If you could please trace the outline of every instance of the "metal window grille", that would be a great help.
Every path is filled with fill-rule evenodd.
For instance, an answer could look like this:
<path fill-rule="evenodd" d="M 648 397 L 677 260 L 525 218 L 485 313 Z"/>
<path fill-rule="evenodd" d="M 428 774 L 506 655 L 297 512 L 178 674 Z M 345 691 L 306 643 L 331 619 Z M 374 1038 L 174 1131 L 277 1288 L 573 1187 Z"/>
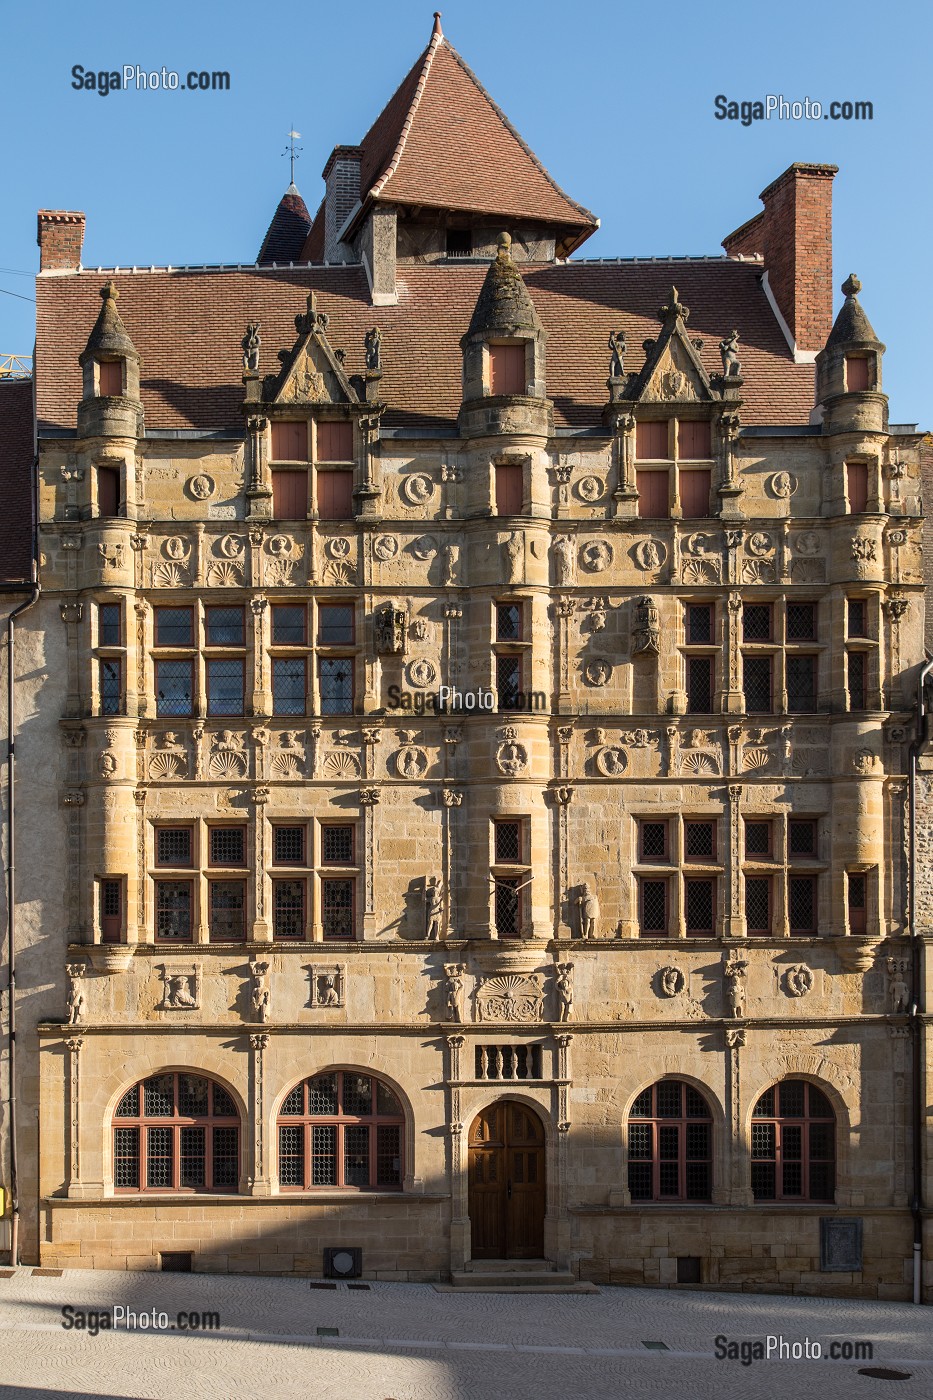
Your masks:
<path fill-rule="evenodd" d="M 772 708 L 772 657 L 749 656 L 745 655 L 743 659 L 743 684 L 746 712 L 751 713 L 769 713 Z"/>
<path fill-rule="evenodd" d="M 192 831 L 187 827 L 157 828 L 156 839 L 156 857 L 158 865 L 173 866 L 190 866 L 192 857 Z"/>
<path fill-rule="evenodd" d="M 520 604 L 497 604 L 496 613 L 496 636 L 498 641 L 516 641 L 521 640 L 522 632 L 522 612 Z"/>
<path fill-rule="evenodd" d="M 304 645 L 306 636 L 305 626 L 306 615 L 304 606 L 286 605 L 275 605 L 272 609 L 272 642 L 276 645 Z"/>
<path fill-rule="evenodd" d="M 163 661 L 156 662 L 155 673 L 157 703 L 156 707 L 157 717 L 186 717 L 192 714 L 192 664 L 188 661 Z"/>
<path fill-rule="evenodd" d="M 689 644 L 710 644 L 713 640 L 713 608 L 711 604 L 691 604 L 686 606 L 686 639 Z"/>
<path fill-rule="evenodd" d="M 241 866 L 245 864 L 245 831 L 238 827 L 215 827 L 210 829 L 210 861 L 212 865 L 231 866 Z"/>
<path fill-rule="evenodd" d="M 850 650 L 847 655 L 849 706 L 850 710 L 859 710 L 867 708 L 867 653 Z"/>
<path fill-rule="evenodd" d="M 745 916 L 749 934 L 768 934 L 771 930 L 771 912 L 770 881 L 769 877 L 745 876 Z"/>
<path fill-rule="evenodd" d="M 313 1125 L 311 1129 L 312 1157 L 311 1186 L 337 1185 L 337 1127 L 330 1125 Z"/>
<path fill-rule="evenodd" d="M 184 1188 L 194 1188 L 203 1187 L 206 1182 L 206 1140 L 204 1127 L 185 1126 L 180 1129 L 180 1185 Z"/>
<path fill-rule="evenodd" d="M 209 1082 L 202 1077 L 184 1074 L 178 1074 L 178 1114 L 183 1117 L 194 1117 L 208 1115 Z"/>
<path fill-rule="evenodd" d="M 122 880 L 101 880 L 100 885 L 100 916 L 102 940 L 108 942 L 120 940 L 122 929 Z"/>
<path fill-rule="evenodd" d="M 816 639 L 816 604 L 811 602 L 788 602 L 786 606 L 786 635 L 788 641 L 812 641 Z"/>
<path fill-rule="evenodd" d="M 318 640 L 320 645 L 343 645 L 352 644 L 354 640 L 354 610 L 352 606 L 327 604 L 320 607 Z"/>
<path fill-rule="evenodd" d="M 518 708 L 521 702 L 521 675 L 522 663 L 520 657 L 498 655 L 496 659 L 496 685 L 499 709 L 505 710 Z"/>
<path fill-rule="evenodd" d="M 519 877 L 504 879 L 500 878 L 496 880 L 494 904 L 496 933 L 501 938 L 511 938 L 520 936 L 520 902 L 519 886 L 521 882 Z"/>
<path fill-rule="evenodd" d="M 305 938 L 305 886 L 303 880 L 274 880 L 273 885 L 273 936 L 278 939 L 300 941 Z"/>
<path fill-rule="evenodd" d="M 753 1111 L 752 1136 L 752 1185 L 755 1199 L 793 1199 L 832 1200 L 834 1196 L 835 1168 L 835 1115 L 825 1095 L 815 1087 L 799 1080 L 786 1080 L 762 1094 Z"/>
<path fill-rule="evenodd" d="M 280 1111 L 281 1116 L 302 1116 L 304 1112 L 304 1081 L 291 1090 L 283 1101 Z"/>
<path fill-rule="evenodd" d="M 355 1124 L 344 1126 L 344 1183 L 348 1186 L 364 1187 L 370 1185 L 370 1129 L 368 1125 Z"/>
<path fill-rule="evenodd" d="M 193 646 L 193 623 L 191 608 L 157 607 L 155 611 L 155 638 L 157 646 Z"/>
<path fill-rule="evenodd" d="M 687 879 L 685 883 L 685 906 L 686 930 L 688 935 L 713 933 L 715 920 L 715 881 L 710 879 Z"/>
<path fill-rule="evenodd" d="M 659 936 L 665 936 L 667 932 L 667 882 L 663 880 L 642 880 L 641 885 L 641 934 L 646 935 L 655 934 Z"/>
<path fill-rule="evenodd" d="M 699 1092 L 677 1080 L 662 1080 L 639 1094 L 630 1112 L 627 1132 L 629 1189 L 633 1200 L 670 1199 L 709 1200 L 711 1191 L 712 1129 L 708 1107 Z"/>
<path fill-rule="evenodd" d="M 342 1109 L 344 1114 L 351 1116 L 366 1116 L 373 1112 L 373 1081 L 371 1077 L 348 1072 L 342 1074 Z"/>
<path fill-rule="evenodd" d="M 326 864 L 348 866 L 354 864 L 354 827 L 350 825 L 324 825 L 321 830 L 322 848 L 322 861 Z"/>
<path fill-rule="evenodd" d="M 214 942 L 240 942 L 245 936 L 245 881 L 211 881 L 210 886 L 210 940 Z"/>
<path fill-rule="evenodd" d="M 244 696 L 244 663 L 242 659 L 226 659 L 222 660 L 208 660 L 207 666 L 208 716 L 239 715 L 243 714 Z"/>
<path fill-rule="evenodd" d="M 173 1117 L 175 1109 L 175 1090 L 174 1075 L 169 1074 L 153 1077 L 143 1082 L 143 1117 Z"/>
<path fill-rule="evenodd" d="M 151 1127 L 146 1130 L 146 1186 L 152 1188 L 170 1188 L 173 1184 L 173 1174 L 174 1161 L 172 1129 L 167 1127 Z"/>
<path fill-rule="evenodd" d="M 212 1128 L 212 1149 L 213 1189 L 233 1191 L 238 1186 L 239 1166 L 239 1136 L 238 1129 L 234 1127 L 216 1127 Z"/>
<path fill-rule="evenodd" d="M 138 1127 L 124 1127 L 115 1129 L 114 1138 L 114 1187 L 119 1188 L 139 1189 L 140 1147 Z"/>
<path fill-rule="evenodd" d="M 656 1102 L 655 1116 L 659 1118 L 679 1118 L 682 1114 L 682 1087 L 680 1081 L 665 1080 L 658 1083 L 655 1087 Z"/>
<path fill-rule="evenodd" d="M 850 933 L 859 934 L 866 932 L 867 926 L 868 878 L 865 873 L 848 873 L 847 882 L 849 927 Z"/>
<path fill-rule="evenodd" d="M 387 1125 L 379 1124 L 376 1130 L 376 1185 L 401 1185 L 401 1127 L 397 1125 Z"/>
<path fill-rule="evenodd" d="M 816 856 L 816 822 L 811 819 L 793 819 L 789 820 L 789 852 L 791 856 L 812 857 Z"/>
<path fill-rule="evenodd" d="M 115 1111 L 115 1117 L 139 1117 L 140 1087 L 138 1083 L 127 1091 L 121 1099 Z"/>
<path fill-rule="evenodd" d="M 304 1183 L 304 1129 L 299 1126 L 279 1125 L 279 1179 L 282 1186 L 301 1187 Z"/>
<path fill-rule="evenodd" d="M 537 1080 L 541 1078 L 541 1045 L 510 1045 L 478 1044 L 475 1048 L 475 1077 L 480 1080 Z"/>
<path fill-rule="evenodd" d="M 642 1091 L 635 1100 L 630 1111 L 630 1117 L 650 1117 L 652 1106 L 652 1091 L 650 1087 Z"/>
<path fill-rule="evenodd" d="M 231 1095 L 219 1085 L 211 1084 L 213 1113 L 215 1117 L 238 1117 L 238 1111 Z"/>
<path fill-rule="evenodd" d="M 497 863 L 515 863 L 521 861 L 521 826 L 520 822 L 498 821 L 494 823 L 495 839 L 495 859 Z"/>
<path fill-rule="evenodd" d="M 868 636 L 866 603 L 864 599 L 848 599 L 847 604 L 847 630 L 850 637 L 864 638 Z"/>
<path fill-rule="evenodd" d="M 698 821 L 687 821 L 685 825 L 685 854 L 688 859 L 712 859 L 715 854 L 715 826 L 714 822 Z"/>
<path fill-rule="evenodd" d="M 688 657 L 687 662 L 687 713 L 711 713 L 713 708 L 713 688 L 714 660 L 710 655 L 701 657 Z"/>
<path fill-rule="evenodd" d="M 815 926 L 815 882 L 813 877 L 790 876 L 788 883 L 788 899 L 789 921 L 791 932 L 812 932 Z"/>
<path fill-rule="evenodd" d="M 338 1110 L 337 1074 L 323 1074 L 315 1077 L 308 1081 L 308 1114 L 313 1115 L 329 1115 L 336 1114 Z"/>
<path fill-rule="evenodd" d="M 121 642 L 121 608 L 119 604 L 100 604 L 98 610 L 98 645 L 103 646 L 119 646 Z"/>
<path fill-rule="evenodd" d="M 743 638 L 744 642 L 770 641 L 772 637 L 772 608 L 770 604 L 756 604 L 744 603 L 742 613 Z"/>
<path fill-rule="evenodd" d="M 189 940 L 191 936 L 191 887 L 189 882 L 173 881 L 157 881 L 156 886 L 156 931 L 158 939 L 167 940 Z"/>
<path fill-rule="evenodd" d="M 306 667 L 304 658 L 292 657 L 290 658 L 273 658 L 272 666 L 273 715 L 304 715 L 306 706 Z"/>
<path fill-rule="evenodd" d="M 117 715 L 122 712 L 122 665 L 119 658 L 100 659 L 99 668 L 100 702 L 102 716 Z"/>
<path fill-rule="evenodd" d="M 305 831 L 304 826 L 276 826 L 273 831 L 273 859 L 275 864 L 293 864 L 300 865 L 304 863 Z"/>
<path fill-rule="evenodd" d="M 786 676 L 788 707 L 789 712 L 807 712 L 817 709 L 816 679 L 817 675 L 817 659 L 815 655 L 795 655 L 791 654 L 786 657 Z"/>
<path fill-rule="evenodd" d="M 377 1079 L 375 1083 L 376 1093 L 376 1114 L 383 1116 L 402 1116 L 402 1110 L 399 1100 L 392 1090 L 381 1080 Z"/>
<path fill-rule="evenodd" d="M 206 609 L 206 643 L 211 646 L 244 646 L 245 640 L 243 608 L 234 606 L 211 606 Z"/>
<path fill-rule="evenodd" d="M 684 1084 L 685 1114 L 686 1118 L 710 1118 L 709 1109 L 703 1096 L 690 1085 Z"/>
<path fill-rule="evenodd" d="M 663 860 L 667 858 L 667 822 L 641 821 L 640 826 L 640 857 L 642 861 Z"/>
<path fill-rule="evenodd" d="M 353 660 L 349 658 L 320 658 L 320 690 L 321 712 L 326 715 L 351 714 L 353 710 Z"/>
<path fill-rule="evenodd" d="M 756 856 L 768 857 L 771 853 L 771 822 L 747 821 L 745 825 L 745 852 L 747 857 Z"/>
<path fill-rule="evenodd" d="M 352 940 L 354 936 L 353 913 L 353 904 L 354 882 L 350 879 L 327 879 L 321 881 L 323 936 L 328 939 Z"/>

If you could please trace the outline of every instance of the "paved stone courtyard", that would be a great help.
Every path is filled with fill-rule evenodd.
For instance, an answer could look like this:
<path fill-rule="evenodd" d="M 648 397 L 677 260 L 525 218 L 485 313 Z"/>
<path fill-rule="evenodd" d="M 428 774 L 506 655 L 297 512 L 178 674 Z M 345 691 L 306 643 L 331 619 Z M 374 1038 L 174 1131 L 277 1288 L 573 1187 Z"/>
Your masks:
<path fill-rule="evenodd" d="M 49 1278 L 24 1269 L 0 1279 L 0 1399 L 58 1400 L 94 1396 L 164 1399 L 313 1396 L 313 1400 L 531 1400 L 717 1396 L 742 1400 L 818 1396 L 823 1400 L 849 1400 L 888 1394 L 933 1395 L 933 1310 L 904 1304 L 610 1288 L 591 1295 L 451 1294 L 426 1285 L 375 1283 L 363 1289 L 309 1287 L 308 1280 L 77 1271 Z M 770 1361 L 745 1366 L 713 1355 L 717 1334 L 740 1343 L 780 1335 L 788 1342 L 820 1342 L 825 1355 L 832 1341 L 870 1340 L 875 1346 L 872 1361 Z M 118 1308 L 168 1314 L 214 1311 L 220 1314 L 220 1332 L 143 1331 L 62 1329 L 62 1307 L 66 1305 L 87 1314 Z M 866 1365 L 910 1373 L 910 1380 L 875 1379 L 858 1373 Z"/>

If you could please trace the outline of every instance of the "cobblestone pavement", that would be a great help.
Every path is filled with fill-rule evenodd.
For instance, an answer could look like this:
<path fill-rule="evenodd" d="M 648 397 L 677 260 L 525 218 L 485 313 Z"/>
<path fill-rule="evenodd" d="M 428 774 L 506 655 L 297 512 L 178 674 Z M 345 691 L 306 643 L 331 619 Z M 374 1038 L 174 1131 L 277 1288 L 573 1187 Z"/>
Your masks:
<path fill-rule="evenodd" d="M 682 1400 L 708 1396 L 733 1400 L 857 1399 L 878 1395 L 933 1396 L 933 1309 L 900 1304 L 617 1288 L 590 1295 L 443 1294 L 426 1285 L 374 1283 L 367 1289 L 309 1287 L 307 1280 L 66 1270 L 60 1277 L 38 1276 L 23 1268 L 0 1282 L 0 1399 L 57 1400 L 93 1396 L 162 1400 L 310 1397 L 314 1400 L 521 1400 L 613 1400 L 622 1396 Z M 825 1357 L 832 1340 L 873 1342 L 873 1360 L 739 1362 L 715 1359 L 715 1338 L 721 1334 L 739 1343 L 779 1336 L 789 1343 L 820 1342 Z M 219 1312 L 221 1331 L 114 1331 L 63 1330 L 61 1309 L 65 1304 L 88 1313 L 121 1307 L 140 1313 Z M 866 1365 L 910 1373 L 910 1380 L 876 1378 L 858 1373 Z"/>

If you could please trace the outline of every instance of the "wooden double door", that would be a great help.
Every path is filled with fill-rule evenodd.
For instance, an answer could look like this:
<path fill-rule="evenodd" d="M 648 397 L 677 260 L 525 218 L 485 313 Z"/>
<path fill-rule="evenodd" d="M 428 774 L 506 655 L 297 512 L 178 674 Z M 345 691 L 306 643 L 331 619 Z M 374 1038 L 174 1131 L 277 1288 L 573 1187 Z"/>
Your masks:
<path fill-rule="evenodd" d="M 542 1121 L 527 1105 L 504 1099 L 482 1111 L 473 1122 L 469 1136 L 469 1207 L 473 1259 L 509 1259 L 544 1257 L 545 1173 L 545 1141 Z"/>

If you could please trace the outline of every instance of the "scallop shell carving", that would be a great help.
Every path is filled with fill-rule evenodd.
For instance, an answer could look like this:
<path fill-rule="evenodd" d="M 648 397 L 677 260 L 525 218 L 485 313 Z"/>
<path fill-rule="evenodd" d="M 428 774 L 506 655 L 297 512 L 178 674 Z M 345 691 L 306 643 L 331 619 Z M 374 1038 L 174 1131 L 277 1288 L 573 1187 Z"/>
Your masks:
<path fill-rule="evenodd" d="M 247 766 L 245 756 L 225 750 L 214 754 L 210 761 L 210 768 L 211 776 L 222 778 L 238 778 L 245 775 Z"/>
<path fill-rule="evenodd" d="M 293 753 L 274 753 L 271 762 L 272 771 L 278 776 L 287 777 L 300 776 L 301 769 L 298 760 Z"/>
<path fill-rule="evenodd" d="M 355 755 L 343 750 L 332 752 L 325 757 L 323 764 L 323 771 L 325 776 L 339 778 L 354 778 L 360 775 L 360 764 Z"/>
<path fill-rule="evenodd" d="M 743 753 L 743 768 L 747 771 L 761 770 L 767 767 L 771 760 L 771 754 L 767 748 L 746 748 Z"/>
<path fill-rule="evenodd" d="M 149 776 L 151 780 L 163 780 L 187 776 L 187 763 L 183 756 L 172 753 L 157 753 L 150 759 L 149 768 Z"/>
<path fill-rule="evenodd" d="M 211 563 L 207 573 L 207 585 L 230 586 L 241 586 L 243 580 L 242 569 L 236 564 L 230 561 Z"/>
<path fill-rule="evenodd" d="M 266 570 L 266 581 L 273 585 L 284 585 L 291 582 L 296 568 L 296 561 L 288 558 L 274 558 L 268 564 Z"/>
<path fill-rule="evenodd" d="M 711 756 L 703 752 L 690 752 L 683 755 L 682 772 L 698 775 L 706 775 L 715 774 L 719 771 Z"/>
<path fill-rule="evenodd" d="M 153 581 L 155 585 L 171 588 L 185 587 L 189 586 L 189 577 L 187 571 L 181 568 L 175 562 L 163 562 L 156 567 L 153 573 Z"/>
<path fill-rule="evenodd" d="M 719 581 L 719 569 L 712 561 L 699 559 L 691 559 L 683 565 L 683 583 L 688 584 L 699 584 Z"/>

